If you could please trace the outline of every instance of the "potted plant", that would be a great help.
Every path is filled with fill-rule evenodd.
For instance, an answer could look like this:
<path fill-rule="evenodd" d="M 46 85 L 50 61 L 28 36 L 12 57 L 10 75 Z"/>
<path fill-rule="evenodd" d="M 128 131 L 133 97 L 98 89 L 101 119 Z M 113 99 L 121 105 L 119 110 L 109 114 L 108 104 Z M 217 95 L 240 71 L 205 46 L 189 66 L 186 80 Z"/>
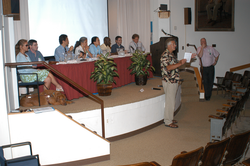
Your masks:
<path fill-rule="evenodd" d="M 94 63 L 95 67 L 94 71 L 91 73 L 91 77 L 90 77 L 93 81 L 97 82 L 97 86 L 98 94 L 101 96 L 107 96 L 111 95 L 112 89 L 112 84 L 113 82 L 116 83 L 114 79 L 114 77 L 119 77 L 118 73 L 114 71 L 117 71 L 116 64 L 113 59 L 114 58 L 108 58 L 109 53 L 104 54 L 106 55 L 101 54 L 100 58 Z"/>
<path fill-rule="evenodd" d="M 143 53 L 142 51 L 138 50 L 137 50 L 132 54 L 134 55 L 130 58 L 132 61 L 131 65 L 127 68 L 130 70 L 132 70 L 130 74 L 134 74 L 135 75 L 135 79 L 136 85 L 146 85 L 147 79 L 148 74 L 149 76 L 149 70 L 153 70 L 154 71 L 155 69 L 151 64 L 147 57 L 149 53 Z"/>

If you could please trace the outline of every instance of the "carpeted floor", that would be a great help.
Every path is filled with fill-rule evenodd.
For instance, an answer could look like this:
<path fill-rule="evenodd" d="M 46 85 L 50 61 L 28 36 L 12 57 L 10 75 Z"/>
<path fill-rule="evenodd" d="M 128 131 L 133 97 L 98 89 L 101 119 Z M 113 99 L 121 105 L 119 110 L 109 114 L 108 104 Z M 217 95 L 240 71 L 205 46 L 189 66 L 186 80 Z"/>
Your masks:
<path fill-rule="evenodd" d="M 216 109 L 221 108 L 223 103 L 225 103 L 228 98 L 224 98 L 222 94 L 216 95 L 216 92 L 213 92 L 213 95 L 210 101 L 200 102 L 183 102 L 181 108 L 181 109 L 175 118 L 178 122 L 179 128 L 177 129 L 172 129 L 164 126 L 164 124 L 145 132 L 128 138 L 113 142 L 111 142 L 111 158 L 110 160 L 92 164 L 87 165 L 90 166 L 112 166 L 143 162 L 144 161 L 156 161 L 163 166 L 171 165 L 172 160 L 174 156 L 178 154 L 182 151 L 190 151 L 202 146 L 204 147 L 209 142 L 210 128 L 210 124 L 209 120 L 208 115 L 212 114 L 216 114 Z M 246 107 L 245 117 L 241 119 L 246 119 L 247 123 L 243 123 L 245 120 L 238 122 L 242 125 L 238 125 L 238 129 L 241 128 L 245 130 L 249 130 L 249 123 L 250 119 L 246 116 L 250 116 L 250 101 L 248 100 Z"/>
<path fill-rule="evenodd" d="M 217 95 L 215 90 L 210 101 L 200 102 L 197 100 L 190 100 L 191 96 L 182 95 L 182 105 L 180 111 L 175 117 L 178 122 L 179 128 L 177 129 L 167 128 L 164 124 L 142 133 L 128 138 L 113 142 L 111 142 L 111 158 L 110 160 L 87 165 L 88 166 L 112 166 L 136 163 L 147 161 L 156 161 L 163 166 L 171 165 L 173 157 L 180 153 L 182 151 L 190 151 L 202 146 L 204 147 L 209 142 L 210 130 L 210 124 L 208 116 L 211 114 L 216 114 L 216 109 L 221 108 L 228 98 L 224 98 L 222 94 Z M 163 94 L 163 90 L 152 90 L 152 88 L 162 84 L 160 77 L 155 77 L 149 80 L 146 86 L 137 86 L 133 83 L 123 87 L 114 89 L 111 96 L 105 97 L 101 97 L 105 102 L 105 107 L 108 107 L 127 103 L 145 99 Z M 101 106 L 88 98 L 75 99 L 73 104 L 66 106 L 53 106 L 64 113 L 77 112 L 88 110 L 97 109 Z M 238 123 L 238 127 L 233 126 L 233 133 L 240 133 L 249 130 L 250 120 L 250 100 L 248 100 L 246 104 L 246 109 L 245 114 Z M 139 92 L 143 88 L 145 92 Z M 248 153 L 246 157 L 250 157 L 250 153 Z M 227 135 L 231 135 L 230 131 Z M 129 96 L 126 98 L 123 96 Z"/>

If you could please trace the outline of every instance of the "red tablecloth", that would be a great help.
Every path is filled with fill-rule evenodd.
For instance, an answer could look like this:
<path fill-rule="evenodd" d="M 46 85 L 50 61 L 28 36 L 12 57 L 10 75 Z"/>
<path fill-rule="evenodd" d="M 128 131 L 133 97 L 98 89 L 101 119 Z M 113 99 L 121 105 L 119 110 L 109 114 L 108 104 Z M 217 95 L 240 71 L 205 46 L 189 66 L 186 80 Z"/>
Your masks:
<path fill-rule="evenodd" d="M 96 82 L 92 81 L 90 78 L 91 74 L 94 70 L 94 61 L 90 62 L 85 62 L 77 64 L 68 64 L 52 65 L 53 69 L 54 68 L 75 82 L 84 88 L 92 93 L 97 93 L 97 91 Z M 117 65 L 117 71 L 119 75 L 119 78 L 115 77 L 116 84 L 113 83 L 113 88 L 120 87 L 135 81 L 134 79 L 134 75 L 130 75 L 130 71 L 127 69 L 130 65 L 132 62 L 129 57 L 123 57 L 121 58 L 114 58 L 114 61 Z M 55 75 L 54 75 L 59 84 L 63 87 L 65 94 L 68 100 L 76 99 L 84 96 L 85 94 L 82 93 L 70 85 L 66 82 Z M 152 65 L 152 60 L 151 56 L 146 57 L 151 63 Z M 55 87 L 52 83 L 50 89 L 55 90 Z M 149 77 L 149 78 L 153 78 L 153 74 L 151 71 Z M 44 91 L 42 87 L 38 88 L 42 91 Z"/>

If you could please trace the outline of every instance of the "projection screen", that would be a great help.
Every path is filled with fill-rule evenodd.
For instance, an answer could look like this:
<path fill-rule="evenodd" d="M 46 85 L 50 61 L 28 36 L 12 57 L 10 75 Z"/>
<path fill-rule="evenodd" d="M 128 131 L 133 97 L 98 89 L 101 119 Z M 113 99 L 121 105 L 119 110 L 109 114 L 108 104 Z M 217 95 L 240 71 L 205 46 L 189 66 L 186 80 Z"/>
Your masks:
<path fill-rule="evenodd" d="M 62 34 L 66 34 L 69 39 L 69 46 L 73 45 L 74 47 L 76 41 L 81 37 L 84 36 L 88 38 L 88 42 L 90 45 L 92 36 L 98 36 L 102 45 L 103 41 L 103 38 L 108 36 L 108 21 L 107 4 L 107 0 L 28 0 L 29 20 L 30 39 L 34 39 L 37 40 L 39 48 L 38 49 L 43 55 L 44 57 L 49 56 L 53 56 L 56 47 L 59 46 L 59 36 Z"/>

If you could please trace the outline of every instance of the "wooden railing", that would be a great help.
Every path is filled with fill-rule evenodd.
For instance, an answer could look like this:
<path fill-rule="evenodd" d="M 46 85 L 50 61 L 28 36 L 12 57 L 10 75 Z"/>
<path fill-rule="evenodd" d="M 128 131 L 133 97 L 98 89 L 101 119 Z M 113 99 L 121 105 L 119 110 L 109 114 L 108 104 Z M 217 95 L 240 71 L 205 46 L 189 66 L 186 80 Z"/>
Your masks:
<path fill-rule="evenodd" d="M 195 71 L 196 75 L 196 79 L 198 80 L 199 88 L 199 90 L 203 90 L 204 93 L 204 86 L 202 82 L 203 76 L 203 67 L 201 58 L 197 55 L 199 59 L 201 68 L 200 73 L 202 74 L 199 74 L 199 71 L 197 67 L 193 67 Z M 195 49 L 197 53 L 197 47 L 193 44 L 191 44 L 187 43 L 188 48 L 189 46 L 193 46 Z"/>
<path fill-rule="evenodd" d="M 194 70 L 196 77 L 199 88 L 199 92 L 202 93 L 204 93 L 204 88 L 202 87 L 204 87 L 202 83 L 202 79 L 200 75 L 199 70 L 197 67 L 192 67 Z"/>
<path fill-rule="evenodd" d="M 105 132 L 104 115 L 104 104 L 103 100 L 102 100 L 98 97 L 82 87 L 78 84 L 70 79 L 64 75 L 47 63 L 43 61 L 39 62 L 27 62 L 9 63 L 5 63 L 5 66 L 10 67 L 16 67 L 18 65 L 28 65 L 41 64 L 45 66 L 45 67 L 49 69 L 54 73 L 63 79 L 68 83 L 73 86 L 77 89 L 83 93 L 85 93 L 92 97 L 92 99 L 101 105 L 101 114 L 102 132 L 102 137 L 105 138 Z"/>
<path fill-rule="evenodd" d="M 230 67 L 230 72 L 232 72 L 240 70 L 247 68 L 250 68 L 250 63 L 243 65 L 231 68 Z"/>

